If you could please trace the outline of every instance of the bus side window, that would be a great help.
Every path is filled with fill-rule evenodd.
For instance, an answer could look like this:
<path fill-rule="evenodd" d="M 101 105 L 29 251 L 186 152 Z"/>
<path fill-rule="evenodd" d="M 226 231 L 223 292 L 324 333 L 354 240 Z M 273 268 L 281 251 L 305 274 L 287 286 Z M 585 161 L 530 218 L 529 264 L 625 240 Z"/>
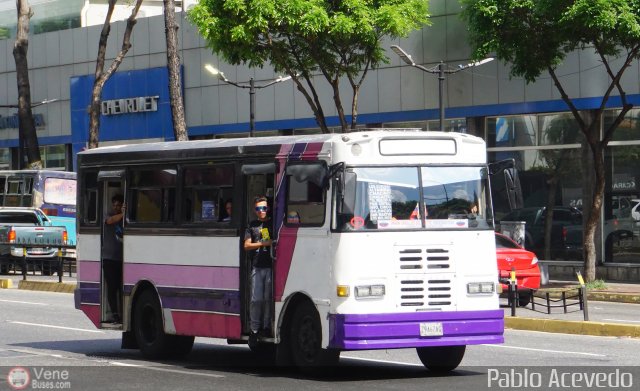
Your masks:
<path fill-rule="evenodd" d="M 175 219 L 174 213 L 175 207 L 176 179 L 177 171 L 174 167 L 168 166 L 161 166 L 157 167 L 132 170 L 130 191 L 131 197 L 131 201 L 127 204 L 128 216 L 132 222 L 139 223 L 173 223 Z"/>
<path fill-rule="evenodd" d="M 4 201 L 6 182 L 6 177 L 2 176 L 4 177 L 0 177 L 0 206 L 4 206 Z"/>
<path fill-rule="evenodd" d="M 233 186 L 234 170 L 233 165 L 227 164 L 222 165 L 192 166 L 185 167 L 182 172 L 183 185 L 182 216 L 182 221 L 186 223 L 192 223 L 205 224 L 221 222 L 229 222 L 224 218 L 229 217 L 224 209 L 224 202 L 226 194 L 232 195 L 231 191 Z"/>
<path fill-rule="evenodd" d="M 305 164 L 309 168 L 308 172 L 297 170 L 292 170 L 303 174 L 298 177 L 295 175 L 288 175 L 287 204 L 287 212 L 297 215 L 297 223 L 293 223 L 294 219 L 285 219 L 288 225 L 319 226 L 323 225 L 325 216 L 325 190 L 322 183 L 318 183 L 318 178 L 313 174 L 325 168 L 322 164 Z"/>
<path fill-rule="evenodd" d="M 86 172 L 83 175 L 82 187 L 83 186 L 82 192 L 81 205 L 83 211 L 81 224 L 86 225 L 98 225 L 98 191 L 97 172 Z"/>

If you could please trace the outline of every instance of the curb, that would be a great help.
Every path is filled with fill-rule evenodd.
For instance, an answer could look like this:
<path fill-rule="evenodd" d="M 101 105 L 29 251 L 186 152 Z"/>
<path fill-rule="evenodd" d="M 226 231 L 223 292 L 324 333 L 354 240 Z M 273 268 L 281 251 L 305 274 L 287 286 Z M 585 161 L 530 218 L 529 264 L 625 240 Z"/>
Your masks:
<path fill-rule="evenodd" d="M 614 302 L 636 304 L 640 304 L 640 295 L 636 294 L 617 293 L 603 292 L 587 292 L 587 296 L 588 300 Z"/>
<path fill-rule="evenodd" d="M 505 328 L 520 330 L 536 331 L 552 333 L 576 334 L 583 335 L 624 337 L 640 338 L 640 326 L 636 325 L 607 323 L 586 321 L 569 321 L 550 319 L 527 318 L 515 317 L 505 317 Z"/>
<path fill-rule="evenodd" d="M 76 284 L 70 283 L 49 282 L 45 281 L 30 281 L 20 280 L 18 285 L 18 289 L 37 291 L 42 291 L 64 293 L 73 293 L 76 287 Z"/>

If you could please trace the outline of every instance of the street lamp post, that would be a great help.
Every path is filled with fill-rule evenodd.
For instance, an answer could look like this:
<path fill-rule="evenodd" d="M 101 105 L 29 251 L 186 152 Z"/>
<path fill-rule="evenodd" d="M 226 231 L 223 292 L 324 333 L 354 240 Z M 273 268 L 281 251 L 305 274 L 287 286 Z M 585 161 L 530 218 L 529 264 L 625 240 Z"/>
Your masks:
<path fill-rule="evenodd" d="M 255 128 L 255 97 L 256 89 L 259 89 L 271 86 L 271 85 L 289 80 L 291 76 L 284 77 L 280 76 L 276 79 L 261 85 L 256 85 L 253 77 L 251 77 L 248 84 L 243 84 L 227 79 L 222 72 L 209 64 L 205 64 L 205 69 L 222 81 L 239 88 L 249 89 L 250 101 L 250 115 L 249 120 L 250 131 L 249 136 L 254 138 Z"/>
<path fill-rule="evenodd" d="M 442 61 L 436 67 L 428 68 L 414 62 L 410 54 L 409 54 L 397 45 L 391 45 L 391 49 L 407 64 L 426 72 L 438 75 L 439 87 L 439 127 L 441 131 L 444 131 L 444 120 L 445 116 L 444 99 L 444 83 L 446 74 L 453 74 L 468 68 L 482 65 L 495 59 L 491 57 L 482 60 L 464 65 L 460 64 L 457 68 L 449 69 L 446 68 L 446 64 Z"/>

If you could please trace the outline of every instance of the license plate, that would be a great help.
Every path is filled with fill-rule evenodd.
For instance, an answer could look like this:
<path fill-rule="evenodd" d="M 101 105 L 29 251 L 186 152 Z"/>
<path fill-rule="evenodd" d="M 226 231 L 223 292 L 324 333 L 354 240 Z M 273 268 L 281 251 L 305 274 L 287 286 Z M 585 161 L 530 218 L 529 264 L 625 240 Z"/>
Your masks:
<path fill-rule="evenodd" d="M 440 322 L 424 322 L 420 323 L 420 336 L 442 336 L 443 334 L 443 330 L 442 323 Z"/>
<path fill-rule="evenodd" d="M 33 248 L 28 251 L 28 252 L 32 254 L 45 254 L 49 252 L 49 250 L 41 248 Z"/>

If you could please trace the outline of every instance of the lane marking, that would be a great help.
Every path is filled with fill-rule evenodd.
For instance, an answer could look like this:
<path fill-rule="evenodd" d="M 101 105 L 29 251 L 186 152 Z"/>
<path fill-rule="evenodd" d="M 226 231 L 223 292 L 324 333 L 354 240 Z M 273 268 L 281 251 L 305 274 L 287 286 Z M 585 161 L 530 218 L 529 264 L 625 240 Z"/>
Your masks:
<path fill-rule="evenodd" d="M 616 319 L 604 319 L 602 320 L 608 321 L 623 322 L 636 323 L 640 323 L 640 321 L 636 320 L 617 319 Z"/>
<path fill-rule="evenodd" d="M 22 304 L 39 305 L 46 305 L 48 304 L 44 303 L 28 302 L 24 301 L 6 300 L 0 300 L 0 302 L 14 303 L 18 304 Z"/>
<path fill-rule="evenodd" d="M 424 365 L 404 362 L 386 360 L 374 359 L 350 356 L 341 355 L 340 357 L 343 358 L 355 360 L 371 362 L 376 363 L 382 363 L 391 364 L 402 365 L 411 366 L 424 367 Z"/>
<path fill-rule="evenodd" d="M 511 349 L 522 350 L 542 352 L 554 353 L 574 355 L 583 355 L 597 357 L 607 357 L 606 355 L 590 353 L 580 352 L 565 351 L 555 350 L 542 349 L 522 347 L 515 346 L 499 345 L 494 345 L 484 344 L 483 346 L 489 347 L 500 348 Z"/>
<path fill-rule="evenodd" d="M 102 333 L 102 331 L 100 330 L 93 330 L 76 328 L 59 326 L 42 324 L 38 324 L 25 322 L 15 321 L 9 321 L 9 323 L 24 325 L 51 328 L 76 331 L 81 331 L 93 333 Z"/>
<path fill-rule="evenodd" d="M 144 365 L 127 363 L 114 361 L 109 361 L 108 363 L 116 366 L 131 367 L 158 371 L 171 373 L 182 374 L 193 376 L 199 376 L 217 378 L 224 378 L 225 376 L 223 375 L 204 373 L 175 369 L 164 367 L 146 366 Z"/>

